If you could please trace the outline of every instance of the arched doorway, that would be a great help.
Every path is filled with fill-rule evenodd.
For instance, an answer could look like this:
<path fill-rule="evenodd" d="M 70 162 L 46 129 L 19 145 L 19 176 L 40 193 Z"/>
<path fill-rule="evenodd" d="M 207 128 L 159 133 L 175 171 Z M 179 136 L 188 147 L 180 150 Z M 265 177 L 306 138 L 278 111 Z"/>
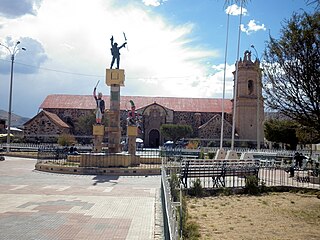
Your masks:
<path fill-rule="evenodd" d="M 158 130 L 156 129 L 152 129 L 149 133 L 149 146 L 152 148 L 158 148 L 160 143 L 160 134 Z"/>

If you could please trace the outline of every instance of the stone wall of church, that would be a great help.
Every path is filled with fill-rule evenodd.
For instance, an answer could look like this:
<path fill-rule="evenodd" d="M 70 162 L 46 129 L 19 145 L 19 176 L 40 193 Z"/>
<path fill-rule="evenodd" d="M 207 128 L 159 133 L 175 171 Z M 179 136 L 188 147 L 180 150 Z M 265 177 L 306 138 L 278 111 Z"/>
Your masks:
<path fill-rule="evenodd" d="M 190 125 L 193 129 L 193 137 L 216 136 L 216 135 L 210 132 L 204 133 L 202 129 L 201 135 L 198 128 L 202 125 L 206 123 L 216 115 L 221 113 L 209 113 L 187 112 L 174 112 L 173 110 L 172 115 L 174 115 L 169 117 L 167 116 L 163 116 L 164 118 L 160 120 L 158 115 L 157 119 L 163 124 L 165 120 L 171 119 L 169 123 L 178 124 L 185 124 Z M 94 115 L 94 110 L 78 109 L 43 109 L 56 114 L 63 120 L 63 121 L 69 125 L 72 129 L 73 134 L 77 135 L 77 131 L 76 133 L 74 127 L 80 117 L 90 114 Z M 121 123 L 120 121 L 121 133 L 122 137 L 126 137 L 127 121 L 127 116 L 128 112 L 124 110 L 120 110 L 120 115 Z M 226 121 L 231 122 L 232 118 L 232 114 L 225 114 Z M 48 128 L 48 132 L 44 134 L 50 134 L 50 130 Z M 220 128 L 218 131 L 220 137 Z M 146 123 L 146 119 L 144 119 L 145 125 Z M 159 123 L 157 126 L 159 129 Z M 148 127 L 147 125 L 142 127 Z M 212 129 L 207 131 L 213 131 Z M 147 121 L 148 123 L 151 121 Z"/>
<path fill-rule="evenodd" d="M 177 124 L 186 124 L 192 126 L 194 132 L 193 137 L 200 137 L 198 128 L 202 125 L 206 123 L 212 118 L 216 115 L 222 115 L 219 113 L 206 113 L 188 112 L 174 112 L 174 123 Z M 230 119 L 232 119 L 231 115 L 229 114 L 225 114 L 225 117 L 226 121 L 231 122 Z M 220 128 L 219 130 L 219 135 L 220 133 Z"/>
<path fill-rule="evenodd" d="M 206 124 L 199 129 L 199 138 L 210 139 L 220 139 L 221 135 L 221 116 L 219 115 L 217 115 L 213 118 Z M 224 138 L 231 138 L 232 134 L 232 126 L 229 122 L 225 121 L 224 122 L 224 129 L 223 133 Z"/>

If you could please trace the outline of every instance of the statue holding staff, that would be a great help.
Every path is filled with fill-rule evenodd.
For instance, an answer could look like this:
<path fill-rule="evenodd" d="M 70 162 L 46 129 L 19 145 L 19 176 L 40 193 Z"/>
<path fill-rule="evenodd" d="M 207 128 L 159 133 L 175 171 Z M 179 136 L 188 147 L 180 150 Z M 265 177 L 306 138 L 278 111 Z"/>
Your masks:
<path fill-rule="evenodd" d="M 119 48 L 118 45 L 116 42 L 114 44 L 114 40 L 113 35 L 110 40 L 111 40 L 111 48 L 112 60 L 110 68 L 111 70 L 116 59 L 117 63 L 117 68 L 115 69 L 119 69 L 120 61 L 120 52 L 119 50 L 127 44 L 127 42 L 123 43 Z"/>
<path fill-rule="evenodd" d="M 99 92 L 97 97 L 96 93 L 96 89 L 98 85 L 99 82 L 99 80 L 94 88 L 93 93 L 94 98 L 96 102 L 96 111 L 95 109 L 96 117 L 96 124 L 100 124 L 102 123 L 102 119 L 105 109 L 105 103 L 103 99 L 102 98 L 102 94 L 103 93 Z"/>

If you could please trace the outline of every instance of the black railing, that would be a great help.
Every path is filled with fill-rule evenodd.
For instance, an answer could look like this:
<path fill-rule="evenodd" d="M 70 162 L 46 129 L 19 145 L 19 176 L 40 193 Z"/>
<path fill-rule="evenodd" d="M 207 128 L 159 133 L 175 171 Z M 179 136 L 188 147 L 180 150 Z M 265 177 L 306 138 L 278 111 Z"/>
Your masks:
<path fill-rule="evenodd" d="M 70 152 L 70 148 L 54 147 L 38 147 L 38 153 L 37 162 L 42 163 L 58 165 L 65 166 L 73 166 L 80 165 L 80 158 L 82 163 L 83 167 L 88 167 L 92 164 L 92 167 L 105 167 L 106 165 L 104 156 L 108 158 L 108 165 L 111 167 L 135 167 L 139 166 L 141 168 L 156 168 L 160 169 L 163 161 L 168 156 L 163 152 L 158 149 L 138 149 L 133 157 L 127 153 L 129 152 L 111 153 L 104 152 L 100 153 L 96 153 L 87 151 L 82 151 Z M 132 164 L 128 165 L 124 160 L 126 158 L 130 158 Z"/>

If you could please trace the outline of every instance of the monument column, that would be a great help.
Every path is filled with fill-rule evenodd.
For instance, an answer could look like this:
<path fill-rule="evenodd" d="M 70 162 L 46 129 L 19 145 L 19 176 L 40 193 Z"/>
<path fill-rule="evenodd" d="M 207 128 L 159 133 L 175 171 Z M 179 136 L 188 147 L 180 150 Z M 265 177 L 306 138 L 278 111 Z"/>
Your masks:
<path fill-rule="evenodd" d="M 106 69 L 106 82 L 107 86 L 110 86 L 110 109 L 107 113 L 108 120 L 108 124 L 106 130 L 108 138 L 108 149 L 109 153 L 117 153 L 121 151 L 120 138 L 121 138 L 120 117 L 120 87 L 124 85 L 125 75 L 123 69 Z"/>

